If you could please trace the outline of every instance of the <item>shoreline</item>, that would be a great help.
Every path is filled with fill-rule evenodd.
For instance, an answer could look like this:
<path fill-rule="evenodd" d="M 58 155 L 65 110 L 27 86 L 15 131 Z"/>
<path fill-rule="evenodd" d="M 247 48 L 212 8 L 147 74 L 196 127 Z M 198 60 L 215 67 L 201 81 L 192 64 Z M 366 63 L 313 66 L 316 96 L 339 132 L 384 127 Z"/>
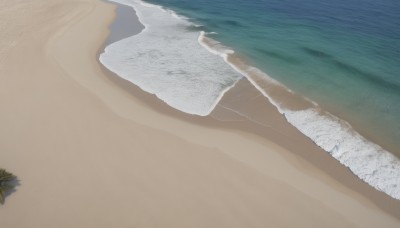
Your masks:
<path fill-rule="evenodd" d="M 229 65 L 237 72 L 243 75 L 259 91 L 261 95 L 265 97 L 265 101 L 273 104 L 281 115 L 285 117 L 287 123 L 305 136 L 299 141 L 312 140 L 317 146 L 322 148 L 324 153 L 328 153 L 346 167 L 351 169 L 353 174 L 375 188 L 389 195 L 394 198 L 398 198 L 398 191 L 391 186 L 396 186 L 396 167 L 400 167 L 400 162 L 396 156 L 361 135 L 347 122 L 334 116 L 328 112 L 324 110 L 318 105 L 301 95 L 292 93 L 288 88 L 263 73 L 257 69 L 248 65 L 236 55 L 218 51 L 222 47 L 215 47 L 221 44 L 205 36 L 203 31 L 197 40 L 201 45 L 209 51 L 222 57 L 225 63 Z M 313 129 L 309 130 L 309 119 L 302 116 L 304 112 L 312 112 L 314 118 L 310 121 L 319 122 L 312 125 Z M 231 86 L 223 90 L 220 94 L 213 107 L 219 103 L 226 92 L 236 85 L 237 82 Z M 379 166 L 372 170 L 366 170 L 363 168 L 375 163 Z M 332 139 L 329 135 L 334 130 L 338 136 Z M 330 126 L 329 129 L 321 129 L 321 123 Z M 246 110 L 235 111 L 246 115 Z M 336 142 L 340 143 L 333 148 L 331 144 Z M 136 16 L 138 23 L 143 27 L 139 18 Z M 247 116 L 248 119 L 255 120 L 253 116 Z M 371 172 L 375 173 L 377 171 L 377 176 L 371 176 Z M 359 165 L 355 160 L 362 161 L 362 165 Z M 259 121 L 256 117 L 256 122 L 263 122 L 262 117 Z M 386 180 L 386 182 L 376 181 L 376 179 Z M 114 24 L 123 24 L 123 20 Z M 385 174 L 393 174 L 393 176 L 385 176 Z M 313 131 L 318 131 L 317 136 Z M 353 149 L 352 143 L 356 145 Z M 132 5 L 127 8 L 135 7 Z M 253 112 L 252 115 L 258 115 Z"/>
<path fill-rule="evenodd" d="M 22 182 L 17 191 L 8 197 L 5 205 L 0 207 L 0 226 L 41 228 L 66 227 L 175 227 L 288 227 L 398 227 L 400 221 L 397 215 L 398 202 L 378 194 L 378 206 L 362 192 L 374 190 L 363 183 L 357 181 L 363 190 L 358 191 L 347 187 L 302 157 L 279 145 L 274 140 L 285 140 L 277 136 L 269 140 L 240 128 L 257 129 L 250 123 L 235 121 L 235 126 L 211 117 L 195 118 L 172 109 L 159 100 L 111 73 L 107 73 L 97 58 L 109 34 L 108 27 L 115 18 L 116 5 L 95 0 L 78 0 L 74 2 L 39 0 L 34 2 L 22 2 L 15 7 L 13 2 L 0 2 L 0 19 L 7 19 L 0 43 L 12 41 L 13 47 L 0 53 L 0 105 L 2 109 L 0 113 L 0 151 L 2 167 L 15 173 Z M 331 160 L 325 164 L 336 166 Z M 215 117 L 227 115 L 214 113 Z M 258 129 L 263 134 L 265 129 Z"/>
<path fill-rule="evenodd" d="M 210 115 L 205 117 L 192 115 L 184 113 L 169 106 L 154 95 L 141 90 L 138 86 L 121 78 L 117 75 L 106 68 L 99 62 L 108 80 L 115 84 L 131 96 L 140 101 L 143 105 L 147 106 L 155 111 L 173 118 L 181 120 L 201 126 L 205 126 L 210 128 L 231 130 L 243 132 L 258 136 L 262 139 L 269 140 L 290 151 L 296 156 L 300 157 L 310 164 L 345 186 L 362 195 L 383 210 L 399 219 L 400 219 L 400 203 L 395 199 L 383 192 L 379 191 L 366 183 L 355 175 L 346 167 L 340 163 L 325 151 L 314 144 L 314 142 L 307 138 L 296 129 L 284 120 L 281 114 L 277 111 L 273 105 L 268 103 L 265 105 L 267 110 L 274 112 L 273 116 L 274 120 L 279 120 L 280 124 L 274 124 L 276 128 L 282 127 L 282 121 L 285 121 L 284 128 L 284 134 L 289 130 L 295 137 L 299 137 L 306 142 L 306 147 L 312 150 L 307 150 L 297 151 L 298 146 L 285 144 L 287 139 L 282 137 L 281 131 L 277 134 L 273 130 L 265 133 L 265 128 L 241 118 L 221 108 L 225 102 L 229 103 L 230 99 L 222 99 Z M 258 93 L 255 89 L 251 90 L 252 85 L 247 80 L 240 80 L 237 84 L 244 84 L 243 87 L 247 87 L 248 93 Z M 301 169 L 303 161 L 299 161 L 291 159 L 291 164 Z M 234 97 L 236 92 L 235 86 L 229 91 L 225 93 Z M 225 120 L 233 117 L 234 120 Z M 298 142 L 299 138 L 294 140 Z M 241 88 L 236 89 L 241 91 Z M 255 105 L 255 102 L 250 105 Z"/>
<path fill-rule="evenodd" d="M 384 210 L 400 219 L 400 201 L 393 198 L 383 192 L 376 189 L 358 177 L 326 151 L 319 147 L 310 139 L 289 123 L 277 109 L 277 108 L 268 101 L 267 97 L 263 96 L 245 76 L 237 82 L 234 86 L 225 92 L 209 116 L 198 116 L 185 113 L 173 108 L 158 98 L 154 95 L 144 91 L 136 85 L 120 77 L 106 68 L 100 61 L 98 61 L 108 78 L 128 93 L 141 101 L 146 105 L 160 113 L 201 126 L 205 126 L 214 128 L 233 129 L 249 133 L 271 141 L 299 156 L 328 175 L 347 187 L 360 193 Z M 244 106 L 250 109 L 250 114 L 261 120 L 260 125 L 247 119 L 244 119 L 222 107 L 231 106 L 246 113 Z M 98 56 L 102 53 L 107 45 L 105 42 L 99 50 Z M 289 104 L 298 107 L 303 107 L 305 104 L 294 103 Z M 111 3 L 132 9 L 135 12 L 131 7 L 113 2 Z M 256 114 L 255 110 L 262 106 L 262 111 Z M 271 125 L 266 127 L 262 126 L 262 121 Z M 271 118 L 262 118 L 263 115 L 271 115 Z M 122 21 L 115 21 L 112 23 L 125 23 Z M 294 145 L 286 141 L 295 141 Z M 241 100 L 244 96 L 249 100 Z M 229 120 L 233 116 L 234 121 Z M 253 97 L 258 98 L 255 102 Z M 296 165 L 297 161 L 292 164 Z M 235 97 L 239 97 L 238 101 Z"/>

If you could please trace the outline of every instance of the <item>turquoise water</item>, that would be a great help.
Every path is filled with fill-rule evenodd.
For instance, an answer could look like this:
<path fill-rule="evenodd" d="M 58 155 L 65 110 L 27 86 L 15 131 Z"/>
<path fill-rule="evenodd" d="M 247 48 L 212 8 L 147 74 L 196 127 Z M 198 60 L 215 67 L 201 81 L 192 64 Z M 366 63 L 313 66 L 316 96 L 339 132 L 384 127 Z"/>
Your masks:
<path fill-rule="evenodd" d="M 322 0 L 318 1 L 272 0 L 148 0 L 148 2 L 164 6 L 188 18 L 192 21 L 203 26 L 199 29 L 216 33 L 209 36 L 231 47 L 254 65 L 293 90 L 310 98 L 336 115 L 348 121 L 355 127 L 361 127 L 366 134 L 399 156 L 400 146 L 400 1 L 394 0 L 375 1 L 369 0 Z"/>
<path fill-rule="evenodd" d="M 134 8 L 141 25 L 139 33 L 126 37 L 120 37 L 109 43 L 99 58 L 100 62 L 111 71 L 149 93 L 153 94 L 170 106 L 185 113 L 203 116 L 210 114 L 225 92 L 244 76 L 274 105 L 287 121 L 365 182 L 395 198 L 400 200 L 400 160 L 392 154 L 399 156 L 399 89 L 397 62 L 399 58 L 396 5 L 361 2 L 340 3 L 320 2 L 316 5 L 304 2 L 299 6 L 290 1 L 175 1 L 153 0 L 158 4 L 149 4 L 139 0 L 109 0 Z M 271 77 L 320 104 L 315 104 L 301 96 L 295 95 Z M 126 25 L 138 26 L 133 11 L 126 10 L 133 15 L 124 19 Z M 112 33 L 119 33 L 114 26 Z M 175 13 L 188 17 L 183 18 Z M 163 9 L 159 4 L 170 10 Z"/>

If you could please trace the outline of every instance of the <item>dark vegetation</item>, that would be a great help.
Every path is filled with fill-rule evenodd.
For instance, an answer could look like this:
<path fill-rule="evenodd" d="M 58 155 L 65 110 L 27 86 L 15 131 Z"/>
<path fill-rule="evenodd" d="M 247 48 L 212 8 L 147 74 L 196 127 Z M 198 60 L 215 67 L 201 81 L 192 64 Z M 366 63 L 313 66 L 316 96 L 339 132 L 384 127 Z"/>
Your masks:
<path fill-rule="evenodd" d="M 4 204 L 5 201 L 5 197 L 12 192 L 13 192 L 17 184 L 17 177 L 11 173 L 10 173 L 3 169 L 0 169 L 0 204 Z"/>

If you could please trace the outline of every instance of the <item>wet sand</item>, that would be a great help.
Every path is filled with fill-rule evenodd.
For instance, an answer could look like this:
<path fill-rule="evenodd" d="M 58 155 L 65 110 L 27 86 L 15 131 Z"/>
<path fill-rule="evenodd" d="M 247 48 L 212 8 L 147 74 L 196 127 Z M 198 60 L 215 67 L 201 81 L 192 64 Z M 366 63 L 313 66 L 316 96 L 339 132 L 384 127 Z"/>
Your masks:
<path fill-rule="evenodd" d="M 253 134 L 272 142 L 302 158 L 315 167 L 350 189 L 356 191 L 373 202 L 377 206 L 400 219 L 400 201 L 394 199 L 370 186 L 356 176 L 346 167 L 341 164 L 324 150 L 319 147 L 311 140 L 286 121 L 286 120 L 268 100 L 264 95 L 262 95 L 245 77 L 230 90 L 226 92 L 219 103 L 210 115 L 211 118 L 185 114 L 172 108 L 159 99 L 154 95 L 148 94 L 135 85 L 119 77 L 102 66 L 103 69 L 108 78 L 133 96 L 158 112 L 163 113 L 172 117 L 200 125 L 214 128 L 233 129 Z M 132 32 L 127 36 L 137 34 L 144 28 L 137 20 L 137 16 L 133 15 L 134 11 L 133 9 L 117 3 L 119 14 L 110 26 L 111 34 L 118 36 L 123 35 L 118 31 L 125 26 L 125 31 L 133 28 Z M 292 109 L 305 109 L 311 107 L 309 102 L 303 98 L 296 95 L 287 93 L 285 88 L 281 88 L 278 86 L 269 86 L 267 81 L 259 80 L 257 83 L 265 89 L 278 100 Z M 244 61 L 238 56 L 231 56 L 229 60 L 239 66 L 245 64 L 238 61 Z M 111 43 L 108 39 L 104 46 L 99 52 L 100 55 L 104 47 Z M 298 166 L 297 160 L 293 160 L 293 165 Z M 126 19 L 132 23 L 127 24 Z M 120 28 L 116 31 L 114 27 Z"/>
<path fill-rule="evenodd" d="M 66 1 L 62 0 L 40 0 L 4 2 L 0 3 L 0 21 L 5 21 L 0 28 L 3 35 L 0 39 L 0 165 L 18 176 L 21 182 L 16 191 L 6 199 L 6 204 L 0 207 L 0 227 L 97 227 L 329 227 L 399 227 L 398 201 L 391 200 L 358 180 L 325 153 L 326 161 L 316 162 L 299 152 L 299 145 L 278 134 L 229 113 L 218 107 L 211 117 L 201 118 L 180 113 L 129 83 L 106 71 L 98 62 L 98 55 L 109 35 L 108 27 L 115 17 L 115 5 L 93 0 Z M 227 93 L 219 106 L 242 106 L 234 100 L 241 90 L 246 92 L 239 101 L 245 101 L 244 97 L 254 97 L 244 82 Z M 277 122 L 278 132 L 292 133 Z M 347 185 L 341 178 L 354 178 Z M 368 196 L 367 191 L 378 198 Z"/>

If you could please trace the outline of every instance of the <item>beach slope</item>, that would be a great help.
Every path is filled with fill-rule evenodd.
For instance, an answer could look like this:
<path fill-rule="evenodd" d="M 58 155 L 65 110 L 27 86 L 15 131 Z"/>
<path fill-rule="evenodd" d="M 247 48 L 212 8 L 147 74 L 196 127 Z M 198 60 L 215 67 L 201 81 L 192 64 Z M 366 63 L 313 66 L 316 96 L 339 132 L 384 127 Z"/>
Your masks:
<path fill-rule="evenodd" d="M 396 211 L 383 210 L 362 194 L 347 187 L 301 157 L 274 142 L 250 133 L 226 127 L 212 127 L 212 118 L 204 119 L 208 124 L 203 124 L 160 112 L 125 90 L 109 78 L 114 75 L 107 73 L 98 61 L 98 55 L 108 35 L 108 27 L 115 16 L 115 5 L 95 0 L 47 0 L 27 1 L 0 1 L 0 108 L 0 166 L 16 174 L 21 179 L 17 191 L 6 198 L 6 204 L 0 207 L 0 227 L 14 228 L 21 227 L 41 228 L 66 227 L 240 227 L 398 227 L 400 223 Z M 392 208 L 398 208 L 398 201 L 393 201 Z M 165 107 L 154 101 L 161 110 Z"/>

